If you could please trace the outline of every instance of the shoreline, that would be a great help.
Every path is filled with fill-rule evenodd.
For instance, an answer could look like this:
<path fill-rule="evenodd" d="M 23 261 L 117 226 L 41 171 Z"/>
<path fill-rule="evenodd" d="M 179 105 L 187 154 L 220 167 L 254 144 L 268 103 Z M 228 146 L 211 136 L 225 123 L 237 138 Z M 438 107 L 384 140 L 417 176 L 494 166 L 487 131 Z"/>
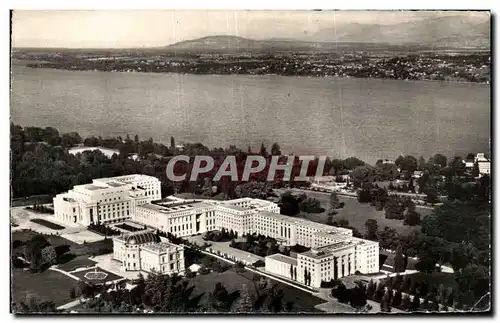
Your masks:
<path fill-rule="evenodd" d="M 224 74 L 220 73 L 197 73 L 175 72 L 165 72 L 161 71 L 157 72 L 153 71 L 109 71 L 93 69 L 73 69 L 52 67 L 36 66 L 28 66 L 25 64 L 18 64 L 18 66 L 34 69 L 42 69 L 57 70 L 77 72 L 95 72 L 112 73 L 135 74 L 156 74 L 187 75 L 210 76 L 250 76 L 254 77 L 271 76 L 304 78 L 327 79 L 343 79 L 341 80 L 350 79 L 373 80 L 395 81 L 414 82 L 424 82 L 450 84 L 466 84 L 491 85 L 491 82 L 481 82 L 459 81 L 442 80 L 420 79 L 402 79 L 388 78 L 366 77 L 346 76 L 324 75 L 287 75 L 271 73 L 271 74 L 228 73 Z"/>

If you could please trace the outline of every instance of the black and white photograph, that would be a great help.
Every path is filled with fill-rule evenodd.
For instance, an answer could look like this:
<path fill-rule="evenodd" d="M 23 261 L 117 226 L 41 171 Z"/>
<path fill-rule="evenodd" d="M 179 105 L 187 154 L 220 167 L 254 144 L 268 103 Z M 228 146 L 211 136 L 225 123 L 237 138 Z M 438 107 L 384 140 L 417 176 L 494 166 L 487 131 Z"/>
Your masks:
<path fill-rule="evenodd" d="M 117 10 L 44 10 L 10 9 L 10 153 L 9 158 L 10 194 L 10 312 L 16 316 L 49 314 L 238 315 L 357 314 L 361 315 L 492 314 L 492 38 L 492 12 L 487 10 L 212 10 L 196 9 Z"/>

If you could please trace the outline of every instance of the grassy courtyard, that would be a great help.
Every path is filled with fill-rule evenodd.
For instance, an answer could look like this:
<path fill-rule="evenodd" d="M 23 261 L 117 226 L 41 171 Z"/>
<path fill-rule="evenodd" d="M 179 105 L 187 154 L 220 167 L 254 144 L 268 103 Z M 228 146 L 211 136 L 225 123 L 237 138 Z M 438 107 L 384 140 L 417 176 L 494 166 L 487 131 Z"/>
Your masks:
<path fill-rule="evenodd" d="M 77 284 L 77 281 L 61 273 L 51 270 L 47 270 L 40 273 L 31 273 L 21 269 L 13 268 L 11 272 L 11 284 L 12 302 L 25 301 L 27 297 L 32 297 L 40 301 L 45 300 L 54 302 L 57 307 L 71 301 L 69 295 L 69 291 L 72 287 L 76 288 Z"/>
<path fill-rule="evenodd" d="M 338 215 L 335 215 L 333 220 L 337 221 L 341 219 L 345 219 L 349 222 L 349 226 L 353 227 L 363 234 L 366 232 L 365 222 L 369 219 L 375 219 L 378 223 L 379 229 L 382 229 L 386 226 L 393 228 L 400 234 L 406 235 L 416 230 L 420 231 L 420 226 L 407 226 L 403 224 L 403 220 L 385 219 L 385 211 L 379 211 L 375 210 L 375 207 L 367 203 L 365 204 L 359 203 L 356 198 L 353 198 L 339 195 L 339 200 L 345 203 L 343 208 L 336 210 Z M 322 207 L 326 209 L 325 212 L 319 213 L 309 213 L 301 212 L 298 216 L 315 222 L 326 223 L 327 217 L 327 212 L 330 201 L 330 194 L 318 192 L 309 191 L 305 194 L 309 197 L 314 198 L 320 201 Z M 417 208 L 417 212 L 421 213 L 421 218 L 431 213 L 432 209 L 422 208 Z"/>
<path fill-rule="evenodd" d="M 61 230 L 65 229 L 65 227 L 51 222 L 43 219 L 35 218 L 37 219 L 31 219 L 30 221 L 41 225 L 54 230 Z"/>

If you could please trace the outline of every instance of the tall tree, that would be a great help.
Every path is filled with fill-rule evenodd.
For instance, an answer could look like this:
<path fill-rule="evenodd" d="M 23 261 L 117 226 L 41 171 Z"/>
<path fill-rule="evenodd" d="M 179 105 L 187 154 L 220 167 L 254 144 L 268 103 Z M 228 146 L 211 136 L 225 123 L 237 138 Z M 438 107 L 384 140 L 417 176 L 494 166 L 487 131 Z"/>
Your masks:
<path fill-rule="evenodd" d="M 281 156 L 281 152 L 280 147 L 278 143 L 273 143 L 271 149 L 271 155 L 276 156 Z"/>
<path fill-rule="evenodd" d="M 340 202 L 338 196 L 338 195 L 335 191 L 330 194 L 330 210 L 334 210 L 340 207 Z"/>
<path fill-rule="evenodd" d="M 240 293 L 239 297 L 234 303 L 232 307 L 232 312 L 239 313 L 249 313 L 253 311 L 253 301 L 250 294 L 249 290 L 246 284 L 243 284 Z"/>
<path fill-rule="evenodd" d="M 264 147 L 264 143 L 262 143 L 261 146 L 260 151 L 260 155 L 264 157 L 267 157 L 267 150 L 265 146 Z"/>
<path fill-rule="evenodd" d="M 369 219 L 365 222 L 366 232 L 365 238 L 369 240 L 372 240 L 377 241 L 377 237 L 378 225 L 377 221 L 374 219 Z"/>
<path fill-rule="evenodd" d="M 395 272 L 404 272 L 406 269 L 404 265 L 404 260 L 403 256 L 402 247 L 400 243 L 396 249 L 395 259 L 394 261 L 395 263 L 394 268 Z"/>
<path fill-rule="evenodd" d="M 401 305 L 402 301 L 402 293 L 400 289 L 397 289 L 392 300 L 392 306 L 397 307 L 399 307 Z"/>
<path fill-rule="evenodd" d="M 407 225 L 413 226 L 415 225 L 419 225 L 421 220 L 420 215 L 416 210 L 416 207 L 414 202 L 410 200 L 408 203 L 407 210 L 404 217 L 404 224 Z"/>
<path fill-rule="evenodd" d="M 175 150 L 176 146 L 174 137 L 172 136 L 171 135 L 170 142 L 170 148 L 173 150 Z"/>

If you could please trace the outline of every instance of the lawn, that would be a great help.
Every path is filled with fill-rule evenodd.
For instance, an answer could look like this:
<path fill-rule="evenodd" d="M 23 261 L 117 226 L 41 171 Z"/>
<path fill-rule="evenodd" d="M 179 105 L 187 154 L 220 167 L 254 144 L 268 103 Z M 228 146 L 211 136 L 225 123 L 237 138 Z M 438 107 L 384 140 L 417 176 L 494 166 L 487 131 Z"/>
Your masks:
<path fill-rule="evenodd" d="M 88 256 L 107 253 L 111 253 L 113 244 L 112 239 L 105 239 L 98 241 L 88 243 L 84 244 L 78 244 L 57 235 L 44 235 L 50 244 L 54 246 L 68 245 L 70 249 L 69 253 L 76 255 L 74 256 L 84 255 Z M 17 240 L 26 241 L 38 234 L 34 231 L 24 230 L 12 232 L 11 237 L 11 241 Z"/>
<path fill-rule="evenodd" d="M 62 226 L 51 222 L 43 219 L 34 218 L 36 219 L 32 219 L 29 221 L 36 223 L 54 230 L 61 230 L 66 228 Z"/>
<path fill-rule="evenodd" d="M 97 268 L 98 273 L 104 273 L 108 275 L 102 280 L 93 280 L 86 277 L 85 276 L 86 273 L 95 273 L 96 269 L 91 269 L 77 272 L 72 274 L 77 277 L 86 282 L 92 283 L 95 284 L 106 283 L 104 282 L 114 281 L 122 278 L 123 277 L 114 274 L 101 268 Z"/>
<path fill-rule="evenodd" d="M 43 272 L 34 274 L 24 271 L 21 269 L 13 268 L 11 272 L 11 280 L 12 302 L 20 301 L 24 301 L 27 296 L 34 297 L 38 300 L 46 300 L 53 301 L 57 307 L 71 301 L 69 294 L 70 289 L 77 286 L 77 281 L 61 273 L 51 270 L 47 270 Z"/>
<path fill-rule="evenodd" d="M 255 297 L 256 293 L 252 280 L 254 273 L 246 270 L 241 274 L 236 273 L 232 268 L 222 273 L 212 273 L 205 275 L 198 275 L 191 279 L 195 286 L 192 296 L 198 296 L 203 293 L 206 294 L 213 292 L 216 283 L 221 282 L 227 290 L 229 294 L 241 290 L 243 284 L 246 284 L 251 294 Z M 284 295 L 283 304 L 290 301 L 294 303 L 294 312 L 318 312 L 319 310 L 315 309 L 314 306 L 325 302 L 325 301 L 308 293 L 278 282 L 276 282 L 280 288 L 284 291 Z"/>
<path fill-rule="evenodd" d="M 58 265 L 58 268 L 67 272 L 69 272 L 78 268 L 95 266 L 96 262 L 89 259 L 84 256 L 79 256 L 65 263 L 61 264 Z"/>
<path fill-rule="evenodd" d="M 339 195 L 339 200 L 345 203 L 343 208 L 336 210 L 338 214 L 334 216 L 334 221 L 337 221 L 342 218 L 349 221 L 349 226 L 356 228 L 360 233 L 364 234 L 366 231 L 365 222 L 369 219 L 376 219 L 380 230 L 387 226 L 393 228 L 399 233 L 403 235 L 407 235 L 415 230 L 420 231 L 420 226 L 408 226 L 404 225 L 402 220 L 385 219 L 385 211 L 376 211 L 374 206 L 372 206 L 368 203 L 364 204 L 358 202 L 357 199 Z M 328 209 L 330 201 L 330 194 L 327 194 L 319 192 L 308 191 L 305 195 L 319 200 L 323 208 Z M 307 213 L 301 212 L 298 216 L 317 222 L 326 223 L 327 216 L 326 215 L 327 211 L 320 213 Z M 421 214 L 422 218 L 426 215 L 430 214 L 433 210 L 424 208 L 417 208 L 417 212 Z"/>

